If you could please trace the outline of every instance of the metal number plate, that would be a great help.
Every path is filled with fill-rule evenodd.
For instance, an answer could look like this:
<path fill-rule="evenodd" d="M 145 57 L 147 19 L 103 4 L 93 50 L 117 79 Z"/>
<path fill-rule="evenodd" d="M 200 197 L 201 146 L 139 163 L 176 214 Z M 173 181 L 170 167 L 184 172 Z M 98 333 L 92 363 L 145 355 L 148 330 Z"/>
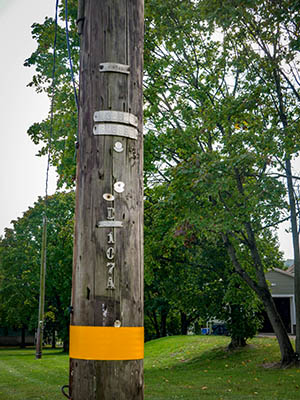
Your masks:
<path fill-rule="evenodd" d="M 107 286 L 106 289 L 110 290 L 114 290 L 115 288 L 114 281 L 113 283 L 113 279 L 110 275 L 108 278 Z"/>
<path fill-rule="evenodd" d="M 125 189 L 125 183 L 121 181 L 117 182 L 114 185 L 114 191 L 116 191 L 118 193 L 123 193 Z"/>
<path fill-rule="evenodd" d="M 115 244 L 113 232 L 109 232 L 108 237 L 108 244 Z"/>
<path fill-rule="evenodd" d="M 97 223 L 97 227 L 100 228 L 122 228 L 123 226 L 123 225 L 122 221 L 100 221 Z"/>
<path fill-rule="evenodd" d="M 125 74 L 129 74 L 130 72 L 130 66 L 128 65 L 116 63 L 107 62 L 105 63 L 101 63 L 99 66 L 99 71 L 102 72 L 113 72 Z"/>
<path fill-rule="evenodd" d="M 115 255 L 115 251 L 113 247 L 109 247 L 106 252 L 107 259 L 112 260 L 114 259 Z"/>
<path fill-rule="evenodd" d="M 108 110 L 105 110 L 101 111 L 96 111 L 94 114 L 94 121 L 97 122 L 110 122 L 119 123 L 136 127 L 138 126 L 138 118 L 133 114 L 127 112 L 115 111 Z"/>
<path fill-rule="evenodd" d="M 138 134 L 137 128 L 130 126 L 114 123 L 96 123 L 98 124 L 94 125 L 93 131 L 94 135 L 106 135 L 115 136 L 126 137 L 132 139 L 137 140 Z"/>
<path fill-rule="evenodd" d="M 115 216 L 115 209 L 112 207 L 107 207 L 107 220 L 114 220 Z"/>
<path fill-rule="evenodd" d="M 108 273 L 109 276 L 112 276 L 113 275 L 113 271 L 115 267 L 115 263 L 107 263 Z"/>

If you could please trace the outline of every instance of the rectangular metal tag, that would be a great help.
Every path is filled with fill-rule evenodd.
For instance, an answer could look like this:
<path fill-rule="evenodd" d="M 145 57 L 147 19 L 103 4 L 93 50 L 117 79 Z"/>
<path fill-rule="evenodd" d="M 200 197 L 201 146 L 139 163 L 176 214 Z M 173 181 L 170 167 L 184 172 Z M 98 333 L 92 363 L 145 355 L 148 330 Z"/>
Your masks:
<path fill-rule="evenodd" d="M 100 123 L 98 123 L 94 125 L 93 131 L 94 135 L 106 135 L 115 136 L 126 137 L 132 139 L 137 140 L 138 134 L 138 133 L 137 129 L 131 126 L 129 126 L 118 124 Z"/>
<path fill-rule="evenodd" d="M 128 65 L 123 64 L 106 62 L 107 63 L 101 63 L 99 66 L 100 73 L 101 72 L 114 72 L 118 73 L 129 74 L 130 72 L 130 66 Z"/>
<path fill-rule="evenodd" d="M 94 114 L 94 121 L 97 122 L 111 122 L 124 124 L 129 125 L 136 127 L 138 126 L 138 118 L 134 115 L 130 113 L 126 112 L 116 111 L 106 110 L 102 110 L 104 111 L 96 111 Z"/>
<path fill-rule="evenodd" d="M 97 227 L 100 228 L 122 228 L 123 226 L 123 225 L 122 221 L 100 221 L 97 223 Z"/>

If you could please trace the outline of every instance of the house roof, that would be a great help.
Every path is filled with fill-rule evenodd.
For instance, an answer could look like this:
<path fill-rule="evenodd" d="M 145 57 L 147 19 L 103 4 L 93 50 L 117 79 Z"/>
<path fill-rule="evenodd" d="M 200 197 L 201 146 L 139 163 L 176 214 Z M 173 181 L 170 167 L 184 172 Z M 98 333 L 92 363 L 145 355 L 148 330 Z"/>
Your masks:
<path fill-rule="evenodd" d="M 294 276 L 294 264 L 292 265 L 288 268 L 286 272 L 287 272 Z"/>
<path fill-rule="evenodd" d="M 293 278 L 294 276 L 294 266 L 290 267 L 286 270 L 282 270 L 278 268 L 275 268 L 269 272 L 273 271 L 276 271 L 277 272 Z"/>

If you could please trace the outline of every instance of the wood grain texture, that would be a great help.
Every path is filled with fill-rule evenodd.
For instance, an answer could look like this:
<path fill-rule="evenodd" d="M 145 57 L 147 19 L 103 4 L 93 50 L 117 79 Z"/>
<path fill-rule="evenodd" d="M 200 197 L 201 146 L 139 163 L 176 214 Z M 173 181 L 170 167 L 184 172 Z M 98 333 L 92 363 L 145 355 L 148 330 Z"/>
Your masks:
<path fill-rule="evenodd" d="M 72 300 L 73 312 L 71 318 L 71 325 L 104 326 L 113 326 L 116 320 L 121 321 L 122 326 L 143 326 L 143 156 L 142 133 L 142 107 L 143 31 L 144 21 L 142 0 L 85 0 L 81 47 L 79 133 L 79 146 L 77 162 L 77 189 Z M 93 361 L 70 359 L 70 392 L 73 400 L 143 400 L 143 360 L 121 361 Z M 93 113 L 102 110 L 129 112 L 138 117 L 138 140 L 109 136 L 93 136 Z M 107 220 L 107 207 L 115 207 L 115 221 L 123 221 L 123 228 L 96 228 L 97 222 Z M 99 63 L 112 62 L 130 65 L 130 74 L 99 71 Z M 107 290 L 108 271 L 107 264 L 110 260 L 115 263 L 113 275 L 115 290 Z M 123 193 L 114 192 L 114 183 L 120 181 L 125 183 L 125 189 Z M 122 142 L 124 151 L 119 153 L 113 150 L 115 141 Z M 113 245 L 115 255 L 113 260 L 107 259 L 107 249 Z M 103 193 L 111 193 L 116 198 L 112 203 L 103 199 Z M 113 230 L 115 244 L 108 244 L 108 235 Z"/>

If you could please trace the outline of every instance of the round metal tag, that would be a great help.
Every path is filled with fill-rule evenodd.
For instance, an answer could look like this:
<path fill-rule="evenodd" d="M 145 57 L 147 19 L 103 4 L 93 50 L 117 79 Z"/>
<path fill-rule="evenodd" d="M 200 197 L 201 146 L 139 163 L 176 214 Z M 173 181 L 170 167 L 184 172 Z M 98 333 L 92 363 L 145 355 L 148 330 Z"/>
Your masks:
<path fill-rule="evenodd" d="M 119 153 L 123 151 L 124 150 L 123 146 L 121 142 L 115 142 L 114 146 L 114 150 Z"/>

